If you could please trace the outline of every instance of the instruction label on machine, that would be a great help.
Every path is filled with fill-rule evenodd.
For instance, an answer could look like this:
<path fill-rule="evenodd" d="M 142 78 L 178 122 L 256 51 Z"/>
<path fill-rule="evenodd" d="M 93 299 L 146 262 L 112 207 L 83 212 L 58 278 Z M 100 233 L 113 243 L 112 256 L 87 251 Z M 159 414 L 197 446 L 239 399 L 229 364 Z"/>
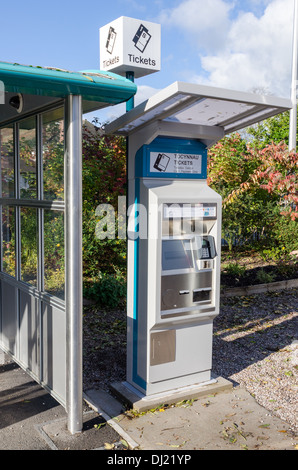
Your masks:
<path fill-rule="evenodd" d="M 163 215 L 165 219 L 174 218 L 188 218 L 192 219 L 203 218 L 216 218 L 216 204 L 192 204 L 186 203 L 184 204 L 170 203 L 163 206 L 164 211 Z"/>
<path fill-rule="evenodd" d="M 198 154 L 174 153 L 166 153 L 150 152 L 150 172 L 154 173 L 171 173 L 194 174 L 201 174 L 202 170 L 202 155 Z"/>

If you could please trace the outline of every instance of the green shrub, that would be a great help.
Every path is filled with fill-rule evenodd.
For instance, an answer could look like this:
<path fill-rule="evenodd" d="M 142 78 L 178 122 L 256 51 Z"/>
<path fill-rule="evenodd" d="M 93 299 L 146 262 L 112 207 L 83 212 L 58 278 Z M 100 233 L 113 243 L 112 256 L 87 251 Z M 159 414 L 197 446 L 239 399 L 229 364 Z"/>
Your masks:
<path fill-rule="evenodd" d="M 112 308 L 123 307 L 125 303 L 126 299 L 126 280 L 123 275 L 117 274 L 100 273 L 97 277 L 92 279 L 89 283 L 85 282 L 84 295 L 86 298 L 94 300 L 99 306 L 104 307 L 108 307 Z"/>
<path fill-rule="evenodd" d="M 293 251 L 298 250 L 298 219 L 292 220 L 288 220 L 281 216 L 279 220 L 274 229 L 274 238 L 276 242 L 280 248 L 285 254 L 289 254 Z"/>
<path fill-rule="evenodd" d="M 275 276 L 273 273 L 269 273 L 264 270 L 265 269 L 260 269 L 257 273 L 256 278 L 258 282 L 262 284 L 274 282 L 275 278 Z"/>
<path fill-rule="evenodd" d="M 246 267 L 244 266 L 242 266 L 237 263 L 229 263 L 229 264 L 223 267 L 224 271 L 228 274 L 232 276 L 238 277 L 242 277 L 245 273 L 246 271 Z"/>

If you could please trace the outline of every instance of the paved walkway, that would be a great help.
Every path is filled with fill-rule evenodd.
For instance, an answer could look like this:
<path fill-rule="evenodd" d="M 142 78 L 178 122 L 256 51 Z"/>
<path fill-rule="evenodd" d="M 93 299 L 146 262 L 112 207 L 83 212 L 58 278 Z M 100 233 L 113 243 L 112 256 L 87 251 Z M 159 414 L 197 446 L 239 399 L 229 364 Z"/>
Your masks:
<path fill-rule="evenodd" d="M 275 417 L 256 403 L 254 399 L 242 388 L 237 387 L 217 394 L 208 393 L 192 403 L 186 402 L 174 407 L 160 408 L 153 412 L 141 413 L 137 416 L 123 413 L 121 404 L 104 391 L 90 391 L 85 395 L 86 403 L 84 407 L 84 427 L 82 432 L 73 436 L 67 431 L 67 416 L 63 407 L 59 404 L 13 362 L 0 367 L 0 450 L 80 450 L 129 449 L 169 452 L 178 451 L 185 455 L 190 451 L 203 450 L 294 450 L 298 444 L 298 437 L 293 435 L 288 424 Z M 105 459 L 114 453 L 103 453 Z"/>

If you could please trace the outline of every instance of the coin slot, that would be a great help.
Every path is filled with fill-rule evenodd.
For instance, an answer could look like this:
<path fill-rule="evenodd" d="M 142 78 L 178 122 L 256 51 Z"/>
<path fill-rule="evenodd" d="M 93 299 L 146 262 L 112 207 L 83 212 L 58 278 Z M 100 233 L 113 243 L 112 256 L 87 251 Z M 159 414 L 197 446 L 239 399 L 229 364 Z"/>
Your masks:
<path fill-rule="evenodd" d="M 181 290 L 183 291 L 179 291 L 179 295 L 187 295 L 191 292 L 188 290 Z"/>

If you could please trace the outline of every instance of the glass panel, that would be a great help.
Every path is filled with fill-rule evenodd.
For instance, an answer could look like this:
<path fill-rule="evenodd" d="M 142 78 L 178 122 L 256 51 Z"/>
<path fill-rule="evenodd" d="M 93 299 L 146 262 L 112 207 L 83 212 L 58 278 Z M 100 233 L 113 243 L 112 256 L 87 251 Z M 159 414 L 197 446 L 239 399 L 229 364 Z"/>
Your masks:
<path fill-rule="evenodd" d="M 13 125 L 0 129 L 0 142 L 1 164 L 1 169 L 2 191 L 2 197 L 14 197 L 14 142 Z"/>
<path fill-rule="evenodd" d="M 37 266 L 38 254 L 37 231 L 37 209 L 33 208 L 21 208 L 21 280 L 29 283 L 37 287 Z"/>
<path fill-rule="evenodd" d="M 34 116 L 21 122 L 19 126 L 19 143 L 20 165 L 20 198 L 33 199 L 37 198 L 37 188 L 36 165 L 36 120 Z"/>
<path fill-rule="evenodd" d="M 62 110 L 56 110 L 56 112 L 52 111 L 43 115 L 43 182 L 44 186 L 43 191 L 43 198 L 47 200 L 63 200 L 64 196 L 64 119 L 59 117 Z"/>
<path fill-rule="evenodd" d="M 45 210 L 44 213 L 44 287 L 46 291 L 57 297 L 64 299 L 64 219 L 64 212 Z"/>
<path fill-rule="evenodd" d="M 7 206 L 3 206 L 2 211 L 2 236 L 3 258 L 3 272 L 15 277 L 16 260 L 15 243 L 15 208 Z"/>

